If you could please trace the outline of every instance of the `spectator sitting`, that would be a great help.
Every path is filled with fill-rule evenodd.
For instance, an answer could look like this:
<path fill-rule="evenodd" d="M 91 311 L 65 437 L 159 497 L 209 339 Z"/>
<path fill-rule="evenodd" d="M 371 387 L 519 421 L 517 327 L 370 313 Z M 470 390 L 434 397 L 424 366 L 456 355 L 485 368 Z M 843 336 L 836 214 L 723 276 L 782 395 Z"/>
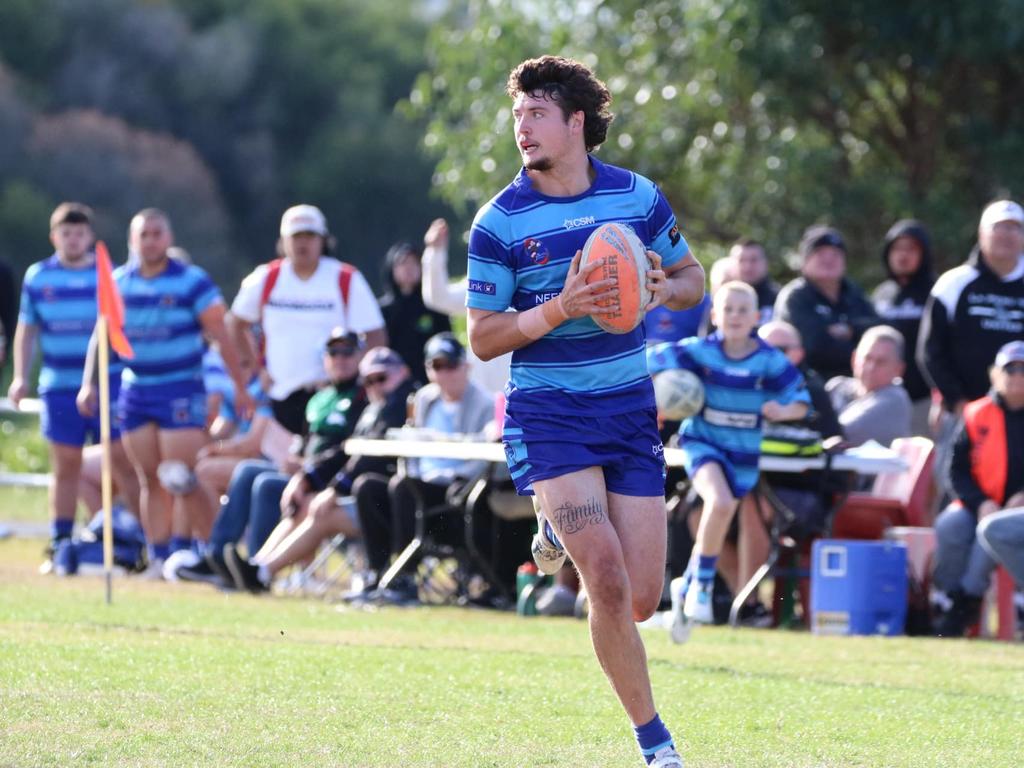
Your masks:
<path fill-rule="evenodd" d="M 689 567 L 683 577 L 672 582 L 673 615 L 672 638 L 677 642 L 684 642 L 693 623 L 712 623 L 712 591 L 719 555 L 738 502 L 757 484 L 762 421 L 800 419 L 806 415 L 810 401 L 801 375 L 783 354 L 752 334 L 758 319 L 756 291 L 746 283 L 735 281 L 724 284 L 714 296 L 712 313 L 720 330 L 705 339 L 688 339 L 673 345 L 660 345 L 647 350 L 648 366 L 653 376 L 669 368 L 684 368 L 697 374 L 704 381 L 705 405 L 701 412 L 683 421 L 680 431 L 686 471 L 702 500 L 703 510 Z"/>
<path fill-rule="evenodd" d="M 216 517 L 203 560 L 196 565 L 179 568 L 176 576 L 185 580 L 219 583 L 225 579 L 233 583 L 223 559 L 224 546 L 237 542 L 248 528 L 248 549 L 252 554 L 260 549 L 281 518 L 283 508 L 290 516 L 302 511 L 309 500 L 310 490 L 302 462 L 331 452 L 348 436 L 366 404 L 366 396 L 357 382 L 360 353 L 359 340 L 355 333 L 337 327 L 329 336 L 322 355 L 322 363 L 328 383 L 307 402 L 305 435 L 297 441 L 285 462 L 279 467 L 264 459 L 244 459 L 234 467 L 227 490 L 227 498 Z"/>
<path fill-rule="evenodd" d="M 872 440 L 887 446 L 896 438 L 910 436 L 911 404 L 908 394 L 899 381 L 904 369 L 904 341 L 900 332 L 890 326 L 875 326 L 865 332 L 853 355 L 854 377 L 834 377 L 825 384 L 843 431 L 844 444 L 853 447 Z"/>
<path fill-rule="evenodd" d="M 395 473 L 396 461 L 389 457 L 348 456 L 342 444 L 307 463 L 302 473 L 293 477 L 295 490 L 305 495 L 313 494 L 306 514 L 285 515 L 259 550 L 250 550 L 253 554 L 249 560 L 243 559 L 232 544 L 224 547 L 223 554 L 236 586 L 257 593 L 267 591 L 273 579 L 280 570 L 310 556 L 322 541 L 339 533 L 355 539 L 361 535 L 358 519 L 352 516 L 350 505 L 342 503 L 341 497 L 353 494 L 360 499 L 359 482 L 371 477 L 388 477 Z M 359 372 L 369 401 L 350 433 L 353 437 L 383 438 L 388 429 L 402 426 L 406 420 L 407 402 L 414 388 L 408 368 L 393 349 L 378 347 L 369 351 L 359 365 Z"/>
<path fill-rule="evenodd" d="M 379 576 L 386 567 L 390 558 L 401 553 L 415 536 L 415 513 L 419 499 L 427 508 L 444 503 L 450 485 L 475 476 L 486 466 L 484 462 L 446 459 L 424 458 L 409 461 L 407 473 L 395 476 L 386 481 L 382 478 L 364 477 L 356 497 L 370 568 Z M 430 382 L 415 393 L 413 405 L 413 425 L 445 434 L 483 435 L 494 414 L 494 400 L 487 392 L 469 380 L 465 349 L 452 334 L 441 333 L 427 341 L 424 352 Z M 400 603 L 416 599 L 416 587 L 411 575 L 405 574 L 392 581 L 385 595 L 378 592 L 371 597 Z M 437 526 L 439 519 L 428 520 L 428 525 Z"/>
<path fill-rule="evenodd" d="M 383 279 L 387 289 L 379 301 L 391 346 L 402 358 L 416 381 L 425 381 L 423 346 L 432 335 L 452 329 L 448 316 L 425 306 L 421 287 L 422 271 L 420 255 L 410 243 L 397 243 L 387 251 L 383 272 Z"/>
<path fill-rule="evenodd" d="M 810 434 L 820 442 L 842 435 L 840 425 L 821 377 L 807 366 L 799 332 L 790 323 L 772 319 L 758 330 L 758 334 L 765 342 L 782 352 L 803 376 L 812 405 L 804 419 L 779 425 L 786 429 L 797 429 L 805 437 Z M 828 476 L 819 470 L 799 473 L 785 472 L 765 472 L 763 479 L 794 516 L 781 532 L 798 539 L 805 539 L 823 531 L 828 507 L 822 504 L 823 495 L 830 490 L 827 486 Z M 734 591 L 747 583 L 768 556 L 770 544 L 765 526 L 772 523 L 774 512 L 770 505 L 758 505 L 752 494 L 748 494 L 741 502 L 737 546 L 738 574 L 734 581 Z M 740 614 L 741 622 L 763 625 L 769 616 L 767 610 L 752 597 Z M 775 424 L 765 424 L 764 439 L 770 439 Z"/>
<path fill-rule="evenodd" d="M 423 272 L 422 293 L 425 306 L 453 317 L 465 318 L 468 278 L 463 278 L 453 283 L 449 283 L 448 258 L 449 234 L 447 222 L 443 219 L 435 219 L 424 236 L 425 246 L 422 259 Z M 481 360 L 467 347 L 466 352 L 471 380 L 493 395 L 502 392 L 509 377 L 509 368 L 511 360 L 511 352 L 486 361 Z"/>
<path fill-rule="evenodd" d="M 774 317 L 791 323 L 799 330 L 805 347 L 808 365 L 827 380 L 833 376 L 850 376 L 852 354 L 863 332 L 879 321 L 871 305 L 858 287 L 846 277 L 846 245 L 839 232 L 831 227 L 815 226 L 806 230 L 801 240 L 802 275 L 782 288 L 776 302 Z"/>
<path fill-rule="evenodd" d="M 752 286 L 758 295 L 759 327 L 772 320 L 776 299 L 781 288 L 769 275 L 767 254 L 762 243 L 752 238 L 742 238 L 735 243 L 730 250 L 728 258 L 732 263 L 732 272 L 735 278 Z"/>
<path fill-rule="evenodd" d="M 1006 343 L 998 352 L 990 372 L 993 391 L 963 408 L 963 419 L 954 438 L 950 481 L 958 498 L 939 515 L 935 523 L 937 543 L 933 579 L 934 588 L 946 593 L 951 604 L 937 624 L 937 634 L 946 637 L 961 637 L 967 628 L 979 620 L 981 601 L 996 564 L 989 551 L 1010 565 L 1020 585 L 1023 549 L 1013 547 L 1014 530 L 1018 531 L 1024 505 L 1024 340 Z"/>
<path fill-rule="evenodd" d="M 913 404 L 912 421 L 912 435 L 928 435 L 928 413 L 931 402 L 930 389 L 916 360 L 916 353 L 922 316 L 931 288 L 935 281 L 929 234 L 920 222 L 913 220 L 902 220 L 895 223 L 886 234 L 882 257 L 888 279 L 875 288 L 871 296 L 873 306 L 883 321 L 900 331 L 905 339 L 903 384 Z"/>

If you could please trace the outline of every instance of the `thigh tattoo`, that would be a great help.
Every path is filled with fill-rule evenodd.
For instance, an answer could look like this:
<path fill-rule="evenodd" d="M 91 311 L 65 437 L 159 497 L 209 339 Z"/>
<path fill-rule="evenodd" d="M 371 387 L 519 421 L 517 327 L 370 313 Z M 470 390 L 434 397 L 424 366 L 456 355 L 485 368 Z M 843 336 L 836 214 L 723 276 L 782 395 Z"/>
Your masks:
<path fill-rule="evenodd" d="M 593 496 L 589 500 L 580 505 L 566 502 L 554 509 L 554 521 L 559 532 L 567 535 L 581 531 L 588 525 L 598 525 L 606 521 L 606 514 L 600 501 Z"/>

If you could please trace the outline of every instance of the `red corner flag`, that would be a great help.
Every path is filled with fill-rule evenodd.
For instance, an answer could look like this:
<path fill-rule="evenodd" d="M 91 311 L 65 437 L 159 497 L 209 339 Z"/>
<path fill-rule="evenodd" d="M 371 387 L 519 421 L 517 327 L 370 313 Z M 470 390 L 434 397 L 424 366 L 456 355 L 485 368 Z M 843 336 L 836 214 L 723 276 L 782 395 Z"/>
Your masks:
<path fill-rule="evenodd" d="M 101 240 L 96 242 L 96 256 L 98 313 L 107 319 L 109 337 L 111 346 L 121 357 L 131 359 L 134 355 L 132 348 L 124 334 L 124 309 L 122 300 L 112 274 L 112 266 L 107 248 Z"/>

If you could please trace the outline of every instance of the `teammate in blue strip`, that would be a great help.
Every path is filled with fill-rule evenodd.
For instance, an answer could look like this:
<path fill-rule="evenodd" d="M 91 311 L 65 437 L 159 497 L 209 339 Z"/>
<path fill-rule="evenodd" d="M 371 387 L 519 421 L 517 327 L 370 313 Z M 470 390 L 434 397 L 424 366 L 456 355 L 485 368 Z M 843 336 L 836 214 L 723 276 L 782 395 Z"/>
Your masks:
<path fill-rule="evenodd" d="M 81 382 L 89 341 L 97 316 L 95 256 L 90 249 L 94 239 L 91 208 L 79 203 L 65 202 L 55 209 L 50 220 L 50 239 L 56 251 L 52 256 L 29 267 L 24 278 L 14 348 L 14 376 L 9 389 L 9 398 L 17 405 L 28 393 L 28 373 L 31 368 L 35 342 L 39 343 L 42 359 L 37 389 L 42 401 L 41 430 L 49 445 L 51 471 L 49 499 L 51 532 L 50 552 L 64 539 L 70 538 L 74 523 L 82 464 L 82 448 L 89 442 L 98 442 L 100 437 L 99 418 L 81 416 L 75 406 L 75 398 Z M 135 507 L 138 489 L 130 464 L 118 440 L 119 426 L 117 419 L 111 419 L 111 432 L 113 439 L 111 454 L 114 480 L 129 506 Z M 116 394 L 121 369 L 120 362 L 115 359 L 112 365 L 112 387 Z"/>
<path fill-rule="evenodd" d="M 666 548 L 663 447 L 658 435 L 651 380 L 646 372 L 643 329 L 617 336 L 603 332 L 590 317 L 605 311 L 597 303 L 615 295 L 611 280 L 585 283 L 597 263 L 580 268 L 582 246 L 591 232 L 605 221 L 631 225 L 649 249 L 648 287 L 654 295 L 651 304 L 681 309 L 695 305 L 703 296 L 704 275 L 680 233 L 672 211 L 655 185 L 640 175 L 600 162 L 589 153 L 604 141 L 611 118 L 609 90 L 583 64 L 559 57 L 548 56 L 523 62 L 510 73 L 507 92 L 513 99 L 515 138 L 524 166 L 512 183 L 480 210 L 471 229 L 467 301 L 470 339 L 474 352 L 484 361 L 513 350 L 503 435 L 511 473 L 521 494 L 537 494 L 546 519 L 541 519 L 539 563 L 549 572 L 562 564 L 567 550 L 578 570 L 590 602 L 591 637 L 600 663 L 634 727 L 645 763 L 663 768 L 679 768 L 683 763 L 654 705 L 644 648 L 634 623 L 653 615 L 662 594 Z"/>
<path fill-rule="evenodd" d="M 693 553 L 687 573 L 672 583 L 673 614 L 672 637 L 677 643 L 687 640 L 692 624 L 713 622 L 711 597 L 717 559 L 739 500 L 757 484 L 763 419 L 786 421 L 805 417 L 810 401 L 802 376 L 782 352 L 765 343 L 753 333 L 759 321 L 757 294 L 747 283 L 732 280 L 718 289 L 713 298 L 712 319 L 719 330 L 704 339 L 691 338 L 672 344 L 655 345 L 648 351 L 648 366 L 653 376 L 670 368 L 684 368 L 697 374 L 704 384 L 705 403 L 701 412 L 681 422 L 680 435 L 686 471 L 704 504 Z"/>
<path fill-rule="evenodd" d="M 140 481 L 142 521 L 148 541 L 152 577 L 160 577 L 162 562 L 169 554 L 171 517 L 167 494 L 162 492 L 157 471 L 162 461 L 181 462 L 192 471 L 198 450 L 207 442 L 205 392 L 202 378 L 203 334 L 217 344 L 235 387 L 237 409 L 248 419 L 254 406 L 234 348 L 228 341 L 224 324 L 225 304 L 219 290 L 201 268 L 170 259 L 167 252 L 174 240 L 170 222 L 165 212 L 150 208 L 137 213 L 129 227 L 130 249 L 138 255 L 138 262 L 118 268 L 113 274 L 125 306 L 125 332 L 135 356 L 126 362 L 118 404 L 125 447 Z M 213 521 L 197 487 L 181 494 L 189 518 L 201 537 L 207 536 Z M 91 353 L 79 397 L 79 408 L 87 414 L 95 410 L 96 391 L 92 379 L 93 361 Z"/>

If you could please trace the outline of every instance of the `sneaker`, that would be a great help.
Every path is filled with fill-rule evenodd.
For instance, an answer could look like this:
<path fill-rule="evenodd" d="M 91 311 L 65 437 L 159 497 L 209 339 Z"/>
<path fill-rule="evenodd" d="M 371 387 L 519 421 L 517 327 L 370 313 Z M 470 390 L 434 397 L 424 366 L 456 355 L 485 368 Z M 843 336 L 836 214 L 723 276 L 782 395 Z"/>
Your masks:
<path fill-rule="evenodd" d="M 155 558 L 149 561 L 148 565 L 143 571 L 139 573 L 139 578 L 146 581 L 164 581 L 164 559 Z"/>
<path fill-rule="evenodd" d="M 963 637 L 970 626 L 977 624 L 980 618 L 980 613 L 982 598 L 970 595 L 958 589 L 948 593 L 953 605 L 942 615 L 937 624 L 936 633 L 939 637 L 954 638 Z"/>
<path fill-rule="evenodd" d="M 653 761 L 648 764 L 648 768 L 685 768 L 682 758 L 673 746 L 669 746 L 655 753 Z"/>
<path fill-rule="evenodd" d="M 553 575 L 561 569 L 566 559 L 566 551 L 559 541 L 550 524 L 542 514 L 538 513 L 538 533 L 534 535 L 531 548 L 532 556 L 540 572 L 546 575 Z"/>
<path fill-rule="evenodd" d="M 685 643 L 689 638 L 692 627 L 690 620 L 685 616 L 683 608 L 686 595 L 688 591 L 690 580 L 689 576 L 685 574 L 670 581 L 670 593 L 672 621 L 670 627 L 670 635 L 674 643 L 679 644 Z"/>
<path fill-rule="evenodd" d="M 210 584 L 216 586 L 224 586 L 225 580 L 220 573 L 213 568 L 208 557 L 204 557 L 192 564 L 183 564 L 179 565 L 175 573 L 177 579 L 187 582 L 204 583 Z"/>
<path fill-rule="evenodd" d="M 400 575 L 392 580 L 386 589 L 376 588 L 367 595 L 367 601 L 379 605 L 406 606 L 419 604 L 419 592 L 415 580 L 410 576 Z"/>
<path fill-rule="evenodd" d="M 714 624 L 713 605 L 713 587 L 709 585 L 704 585 L 699 582 L 692 582 L 687 591 L 682 612 L 690 621 L 701 624 Z"/>
<path fill-rule="evenodd" d="M 768 628 L 772 626 L 773 622 L 773 615 L 762 602 L 758 601 L 752 604 L 746 603 L 741 606 L 738 617 L 739 626 L 754 628 Z"/>
<path fill-rule="evenodd" d="M 234 545 L 229 543 L 223 547 L 223 558 L 237 589 L 257 594 L 269 591 L 269 584 L 260 579 L 258 566 L 241 557 Z"/>

